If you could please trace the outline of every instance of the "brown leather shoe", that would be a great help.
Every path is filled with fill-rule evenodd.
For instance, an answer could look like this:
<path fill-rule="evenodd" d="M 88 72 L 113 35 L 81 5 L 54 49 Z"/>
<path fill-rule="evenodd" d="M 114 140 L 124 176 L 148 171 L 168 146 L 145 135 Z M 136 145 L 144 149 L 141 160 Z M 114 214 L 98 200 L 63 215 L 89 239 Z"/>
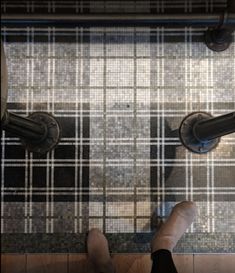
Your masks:
<path fill-rule="evenodd" d="M 196 213 L 196 207 L 195 203 L 188 201 L 183 201 L 175 206 L 172 211 L 170 215 L 166 221 L 157 232 L 154 237 L 151 244 L 152 253 L 158 250 L 162 249 L 166 249 L 170 251 L 174 250 L 173 249 L 176 245 L 179 239 L 180 239 L 187 229 L 192 223 L 195 217 Z"/>
<path fill-rule="evenodd" d="M 115 269 L 113 264 L 111 258 L 108 245 L 108 242 L 104 235 L 102 234 L 100 230 L 96 229 L 92 229 L 91 231 L 90 229 L 87 240 L 88 257 L 89 261 L 93 268 L 93 271 L 97 273 L 115 273 Z"/>

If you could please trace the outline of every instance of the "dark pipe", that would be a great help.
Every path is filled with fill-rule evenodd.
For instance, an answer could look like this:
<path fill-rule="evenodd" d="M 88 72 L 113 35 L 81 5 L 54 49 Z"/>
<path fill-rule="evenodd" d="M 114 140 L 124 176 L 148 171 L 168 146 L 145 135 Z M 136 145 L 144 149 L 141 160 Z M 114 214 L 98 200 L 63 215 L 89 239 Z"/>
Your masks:
<path fill-rule="evenodd" d="M 103 26 L 103 27 L 126 26 L 147 26 L 178 27 L 218 27 L 221 25 L 223 18 L 223 14 L 155 14 L 157 15 L 147 14 L 121 14 L 123 15 L 115 14 L 111 15 L 99 14 L 95 14 L 91 15 L 23 15 L 2 15 L 1 26 L 14 27 L 16 26 L 21 27 L 29 26 L 36 27 L 48 27 L 52 26 L 61 27 L 74 27 L 78 26 L 89 27 L 98 27 Z M 235 28 L 235 13 L 231 13 L 227 15 L 226 23 L 225 21 L 224 26 Z"/>
<path fill-rule="evenodd" d="M 47 134 L 47 129 L 45 125 L 39 123 L 32 120 L 28 118 L 24 118 L 20 116 L 13 114 L 14 113 L 5 112 L 5 114 L 2 121 L 2 125 L 3 129 L 21 138 L 28 139 L 30 139 L 30 141 L 39 142 L 43 141 L 45 138 Z"/>
<path fill-rule="evenodd" d="M 235 132 L 235 112 L 233 112 L 228 114 L 214 118 L 209 119 L 201 121 L 199 121 L 194 125 L 193 129 L 193 133 L 196 139 L 200 141 L 201 142 L 207 141 L 224 136 L 225 135 Z"/>
<path fill-rule="evenodd" d="M 228 0 L 228 10 L 233 13 L 235 12 L 235 1 L 233 0 Z"/>

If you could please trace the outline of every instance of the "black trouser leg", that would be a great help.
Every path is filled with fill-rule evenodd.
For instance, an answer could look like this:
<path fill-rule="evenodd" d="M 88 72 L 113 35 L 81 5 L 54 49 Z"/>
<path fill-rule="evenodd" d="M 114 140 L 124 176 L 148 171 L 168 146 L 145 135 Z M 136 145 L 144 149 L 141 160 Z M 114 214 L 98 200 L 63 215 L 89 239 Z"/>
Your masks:
<path fill-rule="evenodd" d="M 158 250 L 151 255 L 153 263 L 151 273 L 177 273 L 177 271 L 173 261 L 172 254 L 169 250 L 161 249 L 162 250 Z"/>

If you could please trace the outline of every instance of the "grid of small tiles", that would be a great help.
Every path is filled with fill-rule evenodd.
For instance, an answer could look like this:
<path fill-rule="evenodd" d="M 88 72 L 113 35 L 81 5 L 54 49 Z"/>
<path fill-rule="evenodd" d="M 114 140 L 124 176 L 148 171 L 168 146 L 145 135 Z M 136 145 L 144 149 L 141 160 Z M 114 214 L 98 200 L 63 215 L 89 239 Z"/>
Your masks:
<path fill-rule="evenodd" d="M 45 252 L 84 251 L 83 242 L 85 233 L 93 227 L 100 228 L 108 236 L 112 252 L 149 252 L 149 242 L 158 222 L 164 220 L 177 202 L 184 200 L 194 200 L 198 207 L 198 213 L 195 221 L 177 247 L 175 252 L 234 252 L 235 228 L 235 134 L 223 137 L 217 149 L 206 155 L 192 154 L 181 146 L 178 139 L 170 135 L 171 131 L 177 128 L 184 116 L 194 111 L 206 111 L 216 116 L 235 111 L 235 43 L 222 53 L 213 53 L 203 43 L 203 30 L 186 29 L 175 32 L 161 28 L 100 28 L 59 30 L 54 28 L 46 29 L 21 28 L 1 30 L 8 62 L 9 84 L 8 110 L 24 116 L 36 111 L 45 111 L 54 115 L 62 125 L 62 138 L 55 150 L 43 157 L 29 153 L 22 148 L 19 139 L 3 132 L 1 140 L 2 148 L 1 160 L 2 176 L 1 230 L 3 237 L 3 252 L 31 251 L 27 247 L 32 238 L 36 241 L 33 252 Z M 55 249 L 49 248 L 53 241 L 58 244 Z"/>
<path fill-rule="evenodd" d="M 234 134 L 224 137 L 216 150 L 206 155 L 195 155 L 178 146 L 180 140 L 164 135 L 178 126 L 185 115 L 196 110 L 207 111 L 216 116 L 235 110 L 234 77 L 234 44 L 225 52 L 219 54 L 209 51 L 204 44 L 190 41 L 193 33 L 189 30 L 181 33 L 186 41 L 185 43 L 166 43 L 163 38 L 171 34 L 161 29 L 148 30 L 134 29 L 86 29 L 69 30 L 80 41 L 69 43 L 55 42 L 56 31 L 44 32 L 52 43 L 28 42 L 7 42 L 9 36 L 17 34 L 13 31 L 5 31 L 4 39 L 9 71 L 9 87 L 8 110 L 24 116 L 32 112 L 40 110 L 51 112 L 62 124 L 62 138 L 57 148 L 52 152 L 43 157 L 31 154 L 22 148 L 18 139 L 3 133 L 2 142 L 2 233 L 86 233 L 91 227 L 97 227 L 107 233 L 148 233 L 152 231 L 153 215 L 164 219 L 169 213 L 175 203 L 182 200 L 193 200 L 197 202 L 199 210 L 197 219 L 188 232 L 193 233 L 201 232 L 212 233 L 234 232 L 234 162 L 235 149 L 234 144 Z M 37 35 L 37 31 L 31 29 L 25 36 L 28 40 Z M 196 250 L 200 250 L 200 244 L 196 243 Z"/>

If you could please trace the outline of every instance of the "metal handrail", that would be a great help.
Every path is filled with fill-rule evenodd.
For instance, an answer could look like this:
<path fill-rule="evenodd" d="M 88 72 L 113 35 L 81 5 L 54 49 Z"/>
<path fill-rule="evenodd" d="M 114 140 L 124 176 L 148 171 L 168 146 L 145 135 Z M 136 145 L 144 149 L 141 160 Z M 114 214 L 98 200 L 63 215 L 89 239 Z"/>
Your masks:
<path fill-rule="evenodd" d="M 235 13 L 230 13 L 226 14 L 226 21 L 224 21 L 224 13 L 219 13 L 215 14 L 142 14 L 115 14 L 111 15 L 105 14 L 73 15 L 40 15 L 32 14 L 28 15 L 6 14 L 2 15 L 1 22 L 1 26 L 11 27 L 16 25 L 19 26 L 30 26 L 34 27 L 41 26 L 50 27 L 48 26 L 65 27 L 83 26 L 92 27 L 112 27 L 123 26 L 130 27 L 134 26 L 139 27 L 155 26 L 168 27 L 213 27 L 215 28 L 221 26 L 222 23 L 224 27 L 231 28 L 235 28 Z"/>

